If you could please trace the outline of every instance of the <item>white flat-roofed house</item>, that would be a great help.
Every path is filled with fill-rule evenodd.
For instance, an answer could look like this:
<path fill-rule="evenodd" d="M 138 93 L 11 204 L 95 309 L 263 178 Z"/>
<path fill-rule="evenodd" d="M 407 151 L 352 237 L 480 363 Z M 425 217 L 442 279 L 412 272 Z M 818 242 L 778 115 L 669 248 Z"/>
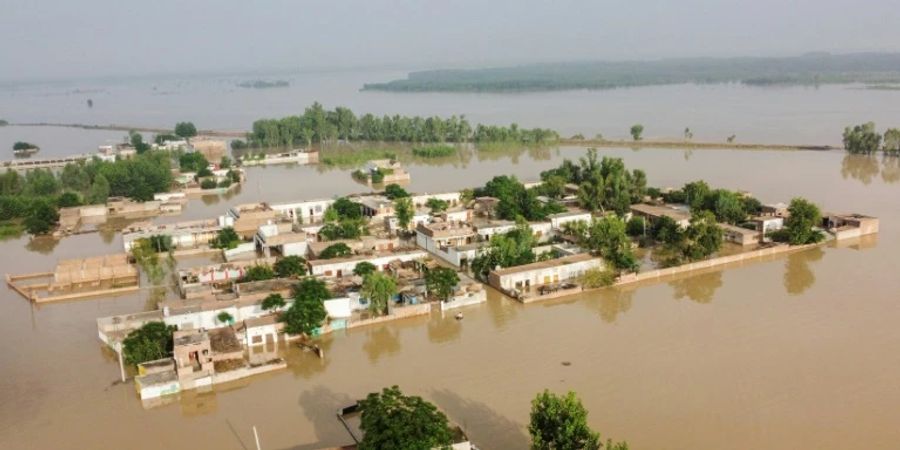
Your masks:
<path fill-rule="evenodd" d="M 283 256 L 297 256 L 306 257 L 308 248 L 308 235 L 304 232 L 297 233 L 293 231 L 291 227 L 292 223 L 281 223 L 279 224 L 268 224 L 260 226 L 258 231 L 254 237 L 255 244 L 263 253 L 267 257 L 271 257 L 271 250 L 276 249 Z"/>
<path fill-rule="evenodd" d="M 511 293 L 527 291 L 536 287 L 566 282 L 575 281 L 589 269 L 603 269 L 605 265 L 602 259 L 587 253 L 583 253 L 550 260 L 496 270 L 489 273 L 488 278 L 490 285 L 504 292 Z"/>
<path fill-rule="evenodd" d="M 314 200 L 284 203 L 274 204 L 270 207 L 279 213 L 279 214 L 289 218 L 293 221 L 303 224 L 309 224 L 321 221 L 323 219 L 325 212 L 330 205 L 335 202 L 331 199 Z"/>
<path fill-rule="evenodd" d="M 553 230 L 558 231 L 562 229 L 566 223 L 570 223 L 581 222 L 590 223 L 592 219 L 592 215 L 589 211 L 575 210 L 570 210 L 562 213 L 550 215 L 549 219 Z"/>
<path fill-rule="evenodd" d="M 516 228 L 516 223 L 511 221 L 479 221 L 474 224 L 475 231 L 481 240 L 489 241 L 495 235 L 508 233 Z M 553 228 L 551 222 L 530 222 L 528 225 L 534 235 L 537 242 L 545 242 L 551 238 L 553 233 Z"/>
<path fill-rule="evenodd" d="M 476 240 L 476 232 L 469 224 L 464 222 L 437 221 L 429 224 L 419 224 L 416 229 L 416 244 L 430 253 L 458 267 L 463 263 L 462 259 L 468 259 L 468 253 L 462 254 L 457 250 L 461 247 L 471 244 Z M 474 254 L 477 247 L 472 249 Z"/>
<path fill-rule="evenodd" d="M 383 253 L 370 255 L 356 255 L 344 258 L 322 259 L 308 261 L 311 275 L 329 278 L 339 278 L 352 275 L 353 269 L 361 262 L 368 262 L 374 265 L 379 270 L 384 270 L 391 262 L 398 261 L 405 262 L 418 260 L 427 258 L 428 254 L 423 250 L 412 250 L 408 251 Z"/>

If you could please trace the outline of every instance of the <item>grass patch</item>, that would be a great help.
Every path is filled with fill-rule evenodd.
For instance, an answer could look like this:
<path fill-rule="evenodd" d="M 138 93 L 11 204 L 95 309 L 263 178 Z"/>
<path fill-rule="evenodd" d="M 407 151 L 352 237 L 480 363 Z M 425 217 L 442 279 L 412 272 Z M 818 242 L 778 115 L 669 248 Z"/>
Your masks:
<path fill-rule="evenodd" d="M 360 165 L 371 160 L 386 159 L 396 159 L 396 153 L 394 150 L 378 148 L 363 148 L 359 149 L 327 149 L 320 152 L 319 160 L 321 164 L 328 166 L 351 167 Z"/>
<path fill-rule="evenodd" d="M 24 227 L 20 222 L 16 221 L 0 221 L 0 239 L 17 238 L 21 236 L 24 231 Z"/>
<path fill-rule="evenodd" d="M 453 146 L 441 144 L 437 144 L 435 145 L 431 145 L 420 147 L 414 147 L 412 150 L 413 155 L 425 158 L 437 158 L 450 156 L 457 153 L 457 149 Z"/>

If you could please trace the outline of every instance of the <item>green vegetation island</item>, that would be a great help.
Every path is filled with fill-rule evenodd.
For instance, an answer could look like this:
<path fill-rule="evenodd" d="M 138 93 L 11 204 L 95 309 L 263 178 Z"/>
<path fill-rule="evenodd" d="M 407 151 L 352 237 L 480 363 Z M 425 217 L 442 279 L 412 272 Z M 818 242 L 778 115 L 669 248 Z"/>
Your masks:
<path fill-rule="evenodd" d="M 675 58 L 646 61 L 619 61 L 552 63 L 477 69 L 434 70 L 411 72 L 406 79 L 364 85 L 363 90 L 410 92 L 505 92 L 589 89 L 593 90 L 660 85 L 694 83 L 698 84 L 737 83 L 754 86 L 781 85 L 807 85 L 861 83 L 880 86 L 900 82 L 900 53 L 861 53 L 845 54 L 809 53 L 801 56 L 779 57 L 691 58 Z"/>

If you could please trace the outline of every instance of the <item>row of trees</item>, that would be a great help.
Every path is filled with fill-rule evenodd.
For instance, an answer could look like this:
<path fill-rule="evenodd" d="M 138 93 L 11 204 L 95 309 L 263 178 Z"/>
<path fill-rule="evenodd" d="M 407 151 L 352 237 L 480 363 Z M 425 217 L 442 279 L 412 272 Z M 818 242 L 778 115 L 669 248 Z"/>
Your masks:
<path fill-rule="evenodd" d="M 509 141 L 528 143 L 541 143 L 558 139 L 558 135 L 551 130 L 537 129 L 520 129 L 514 124 L 509 127 L 502 127 L 478 125 L 474 129 L 464 117 L 453 116 L 445 120 L 439 117 L 377 116 L 366 114 L 358 117 L 350 108 L 337 107 L 333 110 L 327 110 L 317 102 L 305 109 L 304 114 L 275 119 L 263 119 L 255 121 L 248 137 L 249 145 L 259 147 L 276 147 L 312 144 L 336 140 L 357 141 L 422 142 L 432 143 L 453 142 L 486 142 Z"/>
<path fill-rule="evenodd" d="M 544 182 L 543 193 L 552 198 L 561 198 L 565 193 L 565 185 L 569 183 L 578 186 L 577 196 L 581 207 L 590 211 L 613 211 L 622 216 L 629 211 L 630 205 L 642 201 L 647 189 L 647 175 L 641 170 L 637 169 L 629 171 L 621 158 L 604 157 L 599 160 L 597 150 L 591 147 L 585 157 L 580 158 L 579 162 L 575 163 L 567 159 L 557 168 L 542 172 L 540 177 Z"/>
<path fill-rule="evenodd" d="M 849 152 L 855 154 L 871 154 L 881 150 L 888 155 L 900 155 L 900 129 L 894 128 L 890 128 L 885 131 L 883 135 L 879 134 L 876 130 L 876 126 L 874 122 L 868 122 L 863 124 L 846 127 L 843 133 L 843 144 L 845 149 Z"/>
<path fill-rule="evenodd" d="M 360 450 L 381 449 L 421 449 L 446 448 L 453 444 L 454 433 L 445 414 L 434 405 L 418 396 L 406 396 L 396 385 L 371 394 L 359 403 L 361 415 L 360 429 L 365 433 L 359 445 Z M 587 423 L 587 411 L 574 392 L 558 395 L 545 390 L 532 400 L 530 418 L 528 429 L 531 437 L 531 448 L 537 450 L 598 450 L 604 447 L 599 433 L 591 429 Z M 615 443 L 611 440 L 606 440 L 605 450 L 628 450 L 627 442 Z"/>
<path fill-rule="evenodd" d="M 68 164 L 57 174 L 49 170 L 35 169 L 22 176 L 16 171 L 8 170 L 0 176 L 0 220 L 25 219 L 27 230 L 33 234 L 41 234 L 50 231 L 58 220 L 57 208 L 105 203 L 110 196 L 122 196 L 141 201 L 152 199 L 154 193 L 168 191 L 173 180 L 168 157 L 162 154 L 143 154 L 131 159 L 109 162 L 97 160 Z"/>
<path fill-rule="evenodd" d="M 705 181 L 699 180 L 685 184 L 680 190 L 670 191 L 664 194 L 654 190 L 652 197 L 660 198 L 670 203 L 683 203 L 689 205 L 693 213 L 707 211 L 713 214 L 718 221 L 737 225 L 746 221 L 749 216 L 758 215 L 762 208 L 761 202 L 752 196 L 723 189 L 712 189 Z"/>

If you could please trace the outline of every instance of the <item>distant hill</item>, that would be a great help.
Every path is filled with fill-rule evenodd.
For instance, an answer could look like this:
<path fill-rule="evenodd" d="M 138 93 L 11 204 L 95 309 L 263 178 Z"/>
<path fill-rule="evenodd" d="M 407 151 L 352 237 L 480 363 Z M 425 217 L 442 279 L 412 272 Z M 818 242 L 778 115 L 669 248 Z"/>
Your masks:
<path fill-rule="evenodd" d="M 812 53 L 801 56 L 789 57 L 686 58 L 646 61 L 584 62 L 541 64 L 479 69 L 445 70 L 430 70 L 410 73 L 406 79 L 364 85 L 363 90 L 418 92 L 494 92 L 599 89 L 690 83 L 706 84 L 735 82 L 750 85 L 806 85 L 852 83 L 883 84 L 900 82 L 900 53 L 864 53 L 833 55 L 825 53 Z"/>

